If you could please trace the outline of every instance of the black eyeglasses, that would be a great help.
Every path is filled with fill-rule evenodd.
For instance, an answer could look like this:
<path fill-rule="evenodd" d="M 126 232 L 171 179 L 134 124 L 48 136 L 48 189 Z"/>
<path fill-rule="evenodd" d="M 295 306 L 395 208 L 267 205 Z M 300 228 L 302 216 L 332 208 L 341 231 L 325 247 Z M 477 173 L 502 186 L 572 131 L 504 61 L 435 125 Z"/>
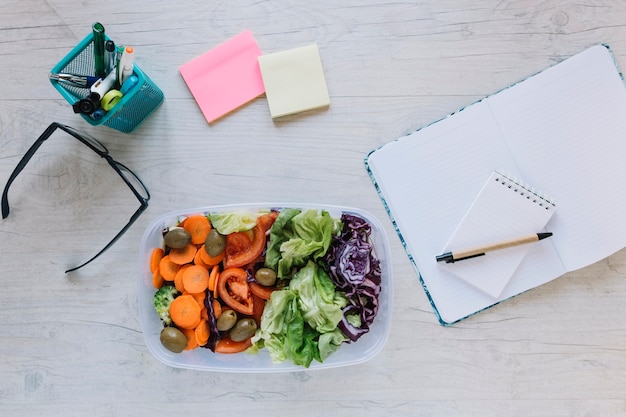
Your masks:
<path fill-rule="evenodd" d="M 75 267 L 69 269 L 65 271 L 67 273 L 78 269 L 88 264 L 99 256 L 112 246 L 131 226 L 148 206 L 150 195 L 146 187 L 136 174 L 124 165 L 119 162 L 114 160 L 109 154 L 108 150 L 104 145 L 94 138 L 84 133 L 80 133 L 74 129 L 68 126 L 53 122 L 47 128 L 44 132 L 29 149 L 20 161 L 12 173 L 3 191 L 1 202 L 2 215 L 3 219 L 7 217 L 9 213 L 8 194 L 8 189 L 16 177 L 21 172 L 37 150 L 57 129 L 61 129 L 87 146 L 101 157 L 104 158 L 130 188 L 139 201 L 140 205 L 139 209 L 133 214 L 128 222 L 105 247 L 89 260 Z"/>

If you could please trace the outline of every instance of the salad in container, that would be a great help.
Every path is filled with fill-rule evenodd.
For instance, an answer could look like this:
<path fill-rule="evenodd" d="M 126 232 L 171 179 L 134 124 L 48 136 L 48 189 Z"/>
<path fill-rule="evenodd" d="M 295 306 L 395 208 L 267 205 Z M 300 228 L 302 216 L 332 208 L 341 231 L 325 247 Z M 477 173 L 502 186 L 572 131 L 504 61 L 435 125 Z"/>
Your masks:
<path fill-rule="evenodd" d="M 139 303 L 141 325 L 147 346 L 155 357 L 169 366 L 210 371 L 241 372 L 273 372 L 331 368 L 365 362 L 380 352 L 389 337 L 393 290 L 387 237 L 377 219 L 363 210 L 348 207 L 292 204 L 256 204 L 205 207 L 166 213 L 152 222 L 143 235 L 140 248 Z"/>

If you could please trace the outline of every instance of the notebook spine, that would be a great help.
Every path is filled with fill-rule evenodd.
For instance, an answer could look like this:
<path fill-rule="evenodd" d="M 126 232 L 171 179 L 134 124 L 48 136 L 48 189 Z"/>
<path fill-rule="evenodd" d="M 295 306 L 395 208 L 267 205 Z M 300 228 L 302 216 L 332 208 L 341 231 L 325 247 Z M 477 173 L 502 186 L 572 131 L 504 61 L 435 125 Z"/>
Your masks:
<path fill-rule="evenodd" d="M 556 206 L 552 199 L 515 177 L 508 174 L 498 172 L 494 180 L 499 183 L 524 197 L 528 200 L 531 201 L 548 210 L 554 209 Z"/>

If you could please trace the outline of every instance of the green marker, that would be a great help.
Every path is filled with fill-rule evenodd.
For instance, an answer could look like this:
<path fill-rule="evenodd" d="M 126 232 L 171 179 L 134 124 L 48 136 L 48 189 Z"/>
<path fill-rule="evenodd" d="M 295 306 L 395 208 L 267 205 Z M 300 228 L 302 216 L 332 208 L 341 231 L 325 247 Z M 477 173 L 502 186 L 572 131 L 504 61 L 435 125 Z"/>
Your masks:
<path fill-rule="evenodd" d="M 105 52 L 105 28 L 101 23 L 97 22 L 92 24 L 93 38 L 94 61 L 94 65 L 95 75 L 100 78 L 104 78 L 106 75 Z"/>

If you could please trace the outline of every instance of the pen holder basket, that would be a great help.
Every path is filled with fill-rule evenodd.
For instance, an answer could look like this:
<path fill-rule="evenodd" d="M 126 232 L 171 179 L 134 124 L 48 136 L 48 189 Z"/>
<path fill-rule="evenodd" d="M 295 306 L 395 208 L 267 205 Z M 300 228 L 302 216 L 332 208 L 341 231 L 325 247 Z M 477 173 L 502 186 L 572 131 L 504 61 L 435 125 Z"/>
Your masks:
<path fill-rule="evenodd" d="M 134 74 L 138 79 L 138 83 L 127 92 L 116 105 L 101 118 L 97 120 L 90 115 L 80 114 L 83 119 L 93 126 L 103 125 L 125 133 L 129 133 L 142 123 L 163 101 L 164 97 L 162 92 L 138 66 L 134 64 Z M 52 69 L 50 73 L 66 73 L 82 75 L 94 75 L 94 57 L 93 34 L 89 34 L 66 56 Z M 51 79 L 51 83 L 71 106 L 90 95 L 90 89 L 71 85 Z"/>

